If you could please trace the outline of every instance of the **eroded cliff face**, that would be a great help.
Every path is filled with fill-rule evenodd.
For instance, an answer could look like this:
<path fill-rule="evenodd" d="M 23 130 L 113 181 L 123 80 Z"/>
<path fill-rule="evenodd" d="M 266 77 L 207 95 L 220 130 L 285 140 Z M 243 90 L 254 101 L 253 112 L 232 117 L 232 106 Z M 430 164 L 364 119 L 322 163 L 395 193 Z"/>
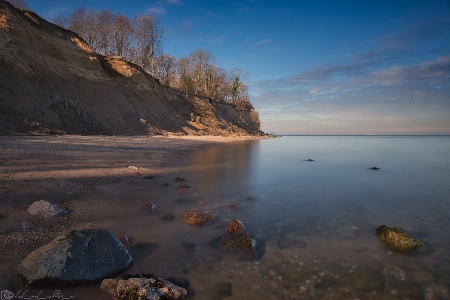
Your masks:
<path fill-rule="evenodd" d="M 251 121 L 248 112 L 236 111 L 233 106 L 185 94 L 163 85 L 136 65 L 119 59 L 104 57 L 93 52 L 76 33 L 66 30 L 44 20 L 34 13 L 16 8 L 4 0 L 0 0 L 0 134 L 103 134 L 126 135 L 144 134 L 239 135 L 256 135 L 263 134 L 256 123 Z"/>

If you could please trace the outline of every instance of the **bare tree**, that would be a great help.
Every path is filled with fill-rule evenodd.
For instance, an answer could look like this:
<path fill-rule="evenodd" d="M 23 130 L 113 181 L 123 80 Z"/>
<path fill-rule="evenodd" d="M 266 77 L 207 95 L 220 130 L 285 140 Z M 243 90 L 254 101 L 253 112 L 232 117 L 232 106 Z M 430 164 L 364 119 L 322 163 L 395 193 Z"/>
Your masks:
<path fill-rule="evenodd" d="M 129 59 L 131 58 L 131 46 L 132 38 L 131 40 L 132 32 L 131 22 L 128 17 L 122 16 L 119 12 L 119 14 L 114 15 L 114 21 L 112 26 L 112 30 L 113 50 L 115 54 L 125 57 Z"/>
<path fill-rule="evenodd" d="M 155 59 L 162 51 L 162 42 L 161 42 L 163 30 L 160 26 L 158 17 L 145 14 L 139 16 L 135 16 L 132 21 L 133 33 L 136 50 L 136 62 L 140 65 L 153 76 L 155 75 Z"/>
<path fill-rule="evenodd" d="M 99 44 L 99 52 L 104 55 L 110 55 L 112 52 L 113 45 L 112 38 L 113 32 L 114 15 L 106 9 L 96 15 L 97 30 L 99 37 L 98 36 Z"/>
<path fill-rule="evenodd" d="M 94 10 L 86 11 L 85 7 L 79 7 L 73 12 L 71 14 L 68 19 L 68 24 L 69 24 L 67 28 L 79 34 L 92 49 L 97 50 L 97 31 L 96 29 L 97 25 L 96 18 L 96 14 Z"/>
<path fill-rule="evenodd" d="M 177 70 L 176 61 L 174 57 L 167 54 L 162 53 L 156 57 L 155 62 L 155 77 L 157 78 L 164 84 L 174 87 L 176 86 L 176 82 Z"/>

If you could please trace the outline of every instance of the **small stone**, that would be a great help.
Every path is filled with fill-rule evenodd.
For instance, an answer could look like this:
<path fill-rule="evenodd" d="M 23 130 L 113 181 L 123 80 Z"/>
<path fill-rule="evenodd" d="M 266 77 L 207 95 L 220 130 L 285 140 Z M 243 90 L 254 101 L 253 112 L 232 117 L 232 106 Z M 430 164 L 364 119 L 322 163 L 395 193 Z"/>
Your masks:
<path fill-rule="evenodd" d="M 191 225 L 195 225 L 200 226 L 208 223 L 214 220 L 213 216 L 205 212 L 187 212 L 189 213 L 182 214 L 181 217 L 183 219 L 189 224 Z"/>
<path fill-rule="evenodd" d="M 186 179 L 182 177 L 177 177 L 173 180 L 179 182 L 186 181 Z"/>
<path fill-rule="evenodd" d="M 21 227 L 24 232 L 27 232 L 32 230 L 36 228 L 36 225 L 30 222 L 23 222 L 22 224 L 21 222 Z"/>
<path fill-rule="evenodd" d="M 5 229 L 1 229 L 0 232 L 0 234 L 8 234 L 13 232 L 13 231 Z"/>
<path fill-rule="evenodd" d="M 65 209 L 60 207 L 55 204 L 49 202 L 44 200 L 40 200 L 35 202 L 26 210 L 31 214 L 38 214 L 44 216 L 45 218 L 52 217 L 60 216 L 68 213 L 70 212 Z"/>
<path fill-rule="evenodd" d="M 245 232 L 245 228 L 242 222 L 236 219 L 232 219 L 229 223 L 226 229 L 226 232 L 232 234 L 236 233 L 240 233 Z"/>
<path fill-rule="evenodd" d="M 152 180 L 156 178 L 155 176 L 147 176 L 143 178 L 146 179 L 151 179 Z"/>
<path fill-rule="evenodd" d="M 190 191 L 191 190 L 191 186 L 186 184 L 181 184 L 183 185 L 179 185 L 176 190 L 176 192 L 181 193 L 185 193 Z"/>
<path fill-rule="evenodd" d="M 217 238 L 220 244 L 228 247 L 231 249 L 246 252 L 250 252 L 255 251 L 256 241 L 252 236 L 247 233 L 235 233 L 237 234 L 233 234 L 226 236 L 221 236 Z"/>
<path fill-rule="evenodd" d="M 182 242 L 181 244 L 184 249 L 189 250 L 193 250 L 195 248 L 195 244 L 194 243 Z"/>
<path fill-rule="evenodd" d="M 62 187 L 66 187 L 70 184 L 67 182 L 62 182 L 57 186 Z"/>
<path fill-rule="evenodd" d="M 173 214 L 164 214 L 161 218 L 164 220 L 170 221 L 174 219 L 174 218 Z"/>
<path fill-rule="evenodd" d="M 128 237 L 124 235 L 118 235 L 117 237 L 122 244 L 126 246 L 129 245 L 130 245 L 130 241 Z"/>
<path fill-rule="evenodd" d="M 152 211 L 156 209 L 157 207 L 158 206 L 152 203 L 149 203 L 145 205 L 142 208 L 142 210 L 148 211 Z"/>
<path fill-rule="evenodd" d="M 244 199 L 248 200 L 252 200 L 254 198 L 252 196 L 248 196 Z"/>
<path fill-rule="evenodd" d="M 379 170 L 381 168 L 375 167 L 373 167 L 369 169 L 373 170 Z"/>
<path fill-rule="evenodd" d="M 135 166 L 131 166 L 131 165 L 127 168 L 134 170 L 138 170 L 139 168 Z"/>

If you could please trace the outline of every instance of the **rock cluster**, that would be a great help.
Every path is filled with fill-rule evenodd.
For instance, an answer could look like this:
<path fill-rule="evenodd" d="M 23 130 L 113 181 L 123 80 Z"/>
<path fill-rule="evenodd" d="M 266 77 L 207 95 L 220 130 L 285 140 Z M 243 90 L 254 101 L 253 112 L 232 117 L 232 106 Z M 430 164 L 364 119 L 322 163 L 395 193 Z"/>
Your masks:
<path fill-rule="evenodd" d="M 30 253 L 21 263 L 18 268 L 18 272 L 27 287 L 58 286 L 65 286 L 80 283 L 89 282 L 105 278 L 125 270 L 132 261 L 131 257 L 127 250 L 117 238 L 112 233 L 107 230 L 99 229 L 75 230 L 66 232 L 56 237 L 52 242 L 37 249 Z"/>
<path fill-rule="evenodd" d="M 424 246 L 418 239 L 404 231 L 403 229 L 394 227 L 390 227 L 383 225 L 376 230 L 376 235 L 383 241 L 393 246 L 396 250 L 405 251 L 412 251 Z"/>
<path fill-rule="evenodd" d="M 101 288 L 114 296 L 114 300 L 148 300 L 171 299 L 182 299 L 186 296 L 187 292 L 184 288 L 178 286 L 166 280 L 159 278 L 152 274 L 144 274 L 140 275 L 124 275 L 117 279 L 105 279 L 102 281 Z"/>

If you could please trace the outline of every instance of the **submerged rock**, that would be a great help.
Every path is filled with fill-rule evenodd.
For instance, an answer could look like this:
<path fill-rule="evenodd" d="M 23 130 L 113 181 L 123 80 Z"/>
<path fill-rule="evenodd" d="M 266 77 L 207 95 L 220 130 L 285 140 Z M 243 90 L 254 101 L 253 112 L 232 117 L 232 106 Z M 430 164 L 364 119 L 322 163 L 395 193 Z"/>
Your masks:
<path fill-rule="evenodd" d="M 183 219 L 189 224 L 191 225 L 195 225 L 200 226 L 208 223 L 214 220 L 213 216 L 205 212 L 187 212 L 189 213 L 182 214 L 181 217 Z"/>
<path fill-rule="evenodd" d="M 396 249 L 402 251 L 410 251 L 415 250 L 425 245 L 413 236 L 409 234 L 400 228 L 390 227 L 383 225 L 376 230 L 376 235 L 383 241 L 391 245 Z"/>
<path fill-rule="evenodd" d="M 156 209 L 157 207 L 158 206 L 152 203 L 149 203 L 145 205 L 142 208 L 142 210 L 148 211 L 152 211 Z"/>
<path fill-rule="evenodd" d="M 226 229 L 226 232 L 232 234 L 245 232 L 245 228 L 242 222 L 236 219 L 232 219 L 229 223 Z"/>
<path fill-rule="evenodd" d="M 117 279 L 105 279 L 102 281 L 101 288 L 111 294 L 115 300 L 148 300 L 171 299 L 182 299 L 187 295 L 187 291 L 183 288 L 176 285 L 166 280 L 159 278 L 152 274 L 144 274 L 140 275 L 124 275 Z"/>
<path fill-rule="evenodd" d="M 132 260 L 130 255 L 124 246 L 112 233 L 107 230 L 97 229 L 78 230 L 74 230 L 61 234 L 48 244 L 31 252 L 21 263 L 18 268 L 18 272 L 27 287 L 64 286 L 94 281 L 116 274 L 126 269 Z"/>
<path fill-rule="evenodd" d="M 182 177 L 177 177 L 173 180 L 179 182 L 186 181 L 186 179 Z"/>
<path fill-rule="evenodd" d="M 350 275 L 349 280 L 350 286 L 358 290 L 366 292 L 380 292 L 384 291 L 386 280 L 384 276 L 379 272 L 368 267 L 362 267 L 364 268 L 357 269 Z"/>
<path fill-rule="evenodd" d="M 176 192 L 181 193 L 185 193 L 190 191 L 191 190 L 191 186 L 186 184 L 182 184 L 177 187 Z"/>
<path fill-rule="evenodd" d="M 235 233 L 237 234 L 233 234 L 225 236 L 221 236 L 217 238 L 218 242 L 222 245 L 228 247 L 229 249 L 238 251 L 243 252 L 255 252 L 256 240 L 256 239 L 249 234 L 247 233 Z"/>
<path fill-rule="evenodd" d="M 23 222 L 22 224 L 21 222 L 21 227 L 24 232 L 26 232 L 34 230 L 36 227 L 36 225 L 30 222 Z"/>
<path fill-rule="evenodd" d="M 69 213 L 69 211 L 65 209 L 60 207 L 57 205 L 44 200 L 38 200 L 40 201 L 35 201 L 27 210 L 30 214 L 41 215 L 45 217 L 45 218 L 52 217 L 60 216 Z"/>

